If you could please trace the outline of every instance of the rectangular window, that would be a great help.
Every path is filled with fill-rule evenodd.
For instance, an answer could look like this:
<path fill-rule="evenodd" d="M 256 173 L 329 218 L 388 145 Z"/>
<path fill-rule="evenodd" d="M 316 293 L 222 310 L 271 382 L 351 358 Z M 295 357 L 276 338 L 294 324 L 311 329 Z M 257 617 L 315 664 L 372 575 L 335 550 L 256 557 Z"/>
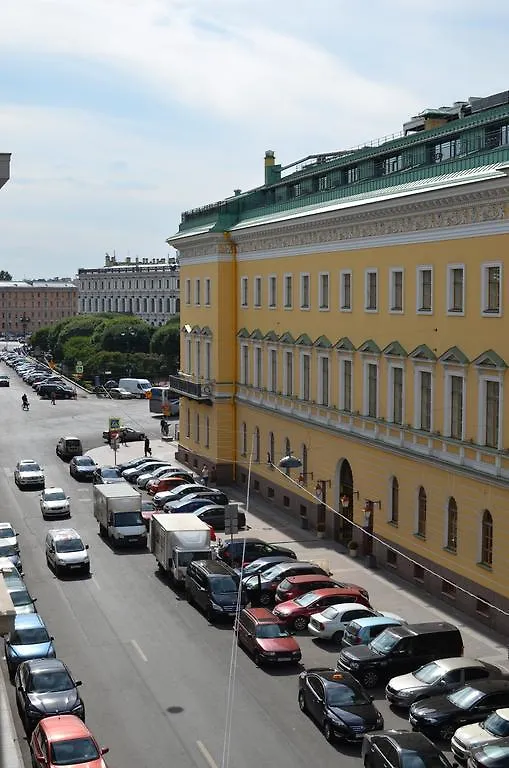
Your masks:
<path fill-rule="evenodd" d="M 196 279 L 195 282 L 195 305 L 199 306 L 201 303 L 201 283 L 200 279 Z"/>
<path fill-rule="evenodd" d="M 288 309 L 292 308 L 292 274 L 285 274 L 283 279 L 284 281 L 284 308 Z"/>
<path fill-rule="evenodd" d="M 310 354 L 303 353 L 301 357 L 301 399 L 305 401 L 310 401 Z"/>
<path fill-rule="evenodd" d="M 269 352 L 269 376 L 268 389 L 273 392 L 277 392 L 277 379 L 278 375 L 277 364 L 277 350 L 271 349 Z"/>
<path fill-rule="evenodd" d="M 341 407 L 344 411 L 351 412 L 352 410 L 352 360 L 342 360 L 341 393 Z"/>
<path fill-rule="evenodd" d="M 191 301 L 191 280 L 186 278 L 185 283 L 185 301 L 186 305 L 190 305 Z"/>
<path fill-rule="evenodd" d="M 433 309 L 432 299 L 433 297 L 433 278 L 432 267 L 428 266 L 422 266 L 417 268 L 417 311 L 420 313 L 431 313 Z"/>
<path fill-rule="evenodd" d="M 403 269 L 391 269 L 390 274 L 390 297 L 389 304 L 391 312 L 403 312 Z"/>
<path fill-rule="evenodd" d="M 285 365 L 284 369 L 285 373 L 284 390 L 284 394 L 289 397 L 293 396 L 293 353 L 289 351 L 284 352 L 285 361 Z"/>
<path fill-rule="evenodd" d="M 329 310 L 329 273 L 319 273 L 319 295 L 318 299 L 319 303 L 319 310 Z"/>
<path fill-rule="evenodd" d="M 241 307 L 248 307 L 248 277 L 241 277 Z"/>
<path fill-rule="evenodd" d="M 196 377 L 201 378 L 201 344 L 199 339 L 196 339 L 195 344 L 195 373 Z"/>
<path fill-rule="evenodd" d="M 185 372 L 190 375 L 192 371 L 192 356 L 191 358 L 192 350 L 192 342 L 191 338 L 185 338 Z"/>
<path fill-rule="evenodd" d="M 206 278 L 205 281 L 205 305 L 210 307 L 211 303 L 211 282 L 210 278 Z"/>
<path fill-rule="evenodd" d="M 376 364 L 369 363 L 366 365 L 367 385 L 366 399 L 367 398 L 365 411 L 368 416 L 376 418 L 378 414 L 377 402 L 378 388 L 378 368 Z"/>
<path fill-rule="evenodd" d="M 484 264 L 482 267 L 482 313 L 488 315 L 500 315 L 501 311 L 501 290 L 502 268 L 501 264 Z"/>
<path fill-rule="evenodd" d="M 199 443 L 200 441 L 200 417 L 199 413 L 196 413 L 195 434 L 195 442 Z"/>
<path fill-rule="evenodd" d="M 392 367 L 392 421 L 396 424 L 403 424 L 403 369 L 400 367 Z"/>
<path fill-rule="evenodd" d="M 347 169 L 347 183 L 350 184 L 358 181 L 359 179 L 359 168 L 358 166 L 354 166 Z"/>
<path fill-rule="evenodd" d="M 262 348 L 258 346 L 254 348 L 254 386 L 260 389 L 263 385 L 262 372 Z"/>
<path fill-rule="evenodd" d="M 460 314 L 464 312 L 464 266 L 448 265 L 448 302 L 447 311 L 450 313 L 456 313 Z"/>
<path fill-rule="evenodd" d="M 205 379 L 208 380 L 212 379 L 211 374 L 211 342 L 207 341 L 205 343 Z"/>
<path fill-rule="evenodd" d="M 325 356 L 321 356 L 319 359 L 319 405 L 329 406 L 329 359 Z"/>
<path fill-rule="evenodd" d="M 376 312 L 378 309 L 378 292 L 377 269 L 368 269 L 365 273 L 365 311 L 372 312 Z"/>
<path fill-rule="evenodd" d="M 418 428 L 424 431 L 431 431 L 432 399 L 432 377 L 431 372 L 425 371 L 420 371 L 420 415 Z"/>
<path fill-rule="evenodd" d="M 310 276 L 307 272 L 300 275 L 300 305 L 301 309 L 310 309 Z"/>
<path fill-rule="evenodd" d="M 205 425 L 205 447 L 209 449 L 210 443 L 210 419 L 207 415 Z"/>
<path fill-rule="evenodd" d="M 254 278 L 254 306 L 258 308 L 262 306 L 262 279 L 259 275 Z"/>
<path fill-rule="evenodd" d="M 191 420 L 190 409 L 188 408 L 187 407 L 186 434 L 187 438 L 190 438 L 191 428 Z"/>
<path fill-rule="evenodd" d="M 241 347 L 241 384 L 248 385 L 249 381 L 249 349 L 248 345 L 244 344 Z"/>
<path fill-rule="evenodd" d="M 486 380 L 486 387 L 485 410 L 485 429 L 484 442 L 486 446 L 498 448 L 499 444 L 499 419 L 500 397 L 500 385 L 498 381 L 492 381 Z"/>
<path fill-rule="evenodd" d="M 340 272 L 340 311 L 352 311 L 352 272 L 349 270 L 345 270 Z"/>
<path fill-rule="evenodd" d="M 269 301 L 268 302 L 269 308 L 275 308 L 277 304 L 277 277 L 274 275 L 270 275 L 268 278 L 268 297 Z"/>
<path fill-rule="evenodd" d="M 464 381 L 462 377 L 456 376 L 450 376 L 450 437 L 460 440 L 463 439 L 463 391 Z"/>

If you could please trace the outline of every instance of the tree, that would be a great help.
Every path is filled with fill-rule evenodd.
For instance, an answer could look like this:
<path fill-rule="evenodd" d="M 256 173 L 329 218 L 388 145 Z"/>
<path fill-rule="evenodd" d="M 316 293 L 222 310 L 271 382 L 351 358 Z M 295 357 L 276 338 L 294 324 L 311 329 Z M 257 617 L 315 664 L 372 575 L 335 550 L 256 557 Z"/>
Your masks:
<path fill-rule="evenodd" d="M 8 271 L 4 270 L 0 270 L 0 281 L 12 281 L 12 276 Z"/>
<path fill-rule="evenodd" d="M 150 348 L 151 353 L 162 355 L 165 359 L 167 363 L 167 373 L 175 373 L 178 367 L 180 344 L 180 332 L 179 323 L 170 321 L 155 331 L 151 339 Z"/>

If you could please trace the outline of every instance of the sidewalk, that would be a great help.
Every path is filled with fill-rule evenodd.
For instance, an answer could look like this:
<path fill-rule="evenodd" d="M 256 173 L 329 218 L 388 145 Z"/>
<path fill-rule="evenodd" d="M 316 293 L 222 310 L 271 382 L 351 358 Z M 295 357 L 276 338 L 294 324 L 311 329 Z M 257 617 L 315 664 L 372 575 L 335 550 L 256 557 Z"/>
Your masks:
<path fill-rule="evenodd" d="M 7 691 L 3 674 L 0 673 L 0 768 L 23 768 L 24 764 L 22 758 L 18 740 L 7 695 Z"/>

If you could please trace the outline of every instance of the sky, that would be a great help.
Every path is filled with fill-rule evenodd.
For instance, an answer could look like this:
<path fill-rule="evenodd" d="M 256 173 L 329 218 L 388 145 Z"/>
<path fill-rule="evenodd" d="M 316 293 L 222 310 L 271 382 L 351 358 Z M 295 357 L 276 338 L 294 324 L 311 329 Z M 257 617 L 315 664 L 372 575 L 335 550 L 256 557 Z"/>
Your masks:
<path fill-rule="evenodd" d="M 80 267 L 103 267 L 105 253 L 134 257 L 161 258 L 171 252 L 164 240 L 178 230 L 181 212 L 262 184 L 264 151 L 273 149 L 278 162 L 285 166 L 305 156 L 346 149 L 401 130 L 403 122 L 427 107 L 436 107 L 509 89 L 506 54 L 509 4 L 499 0 L 301 0 L 73 0 L 1 0 L 0 14 L 0 152 L 12 152 L 10 181 L 0 190 L 0 269 L 7 269 L 15 278 L 74 277 Z"/>

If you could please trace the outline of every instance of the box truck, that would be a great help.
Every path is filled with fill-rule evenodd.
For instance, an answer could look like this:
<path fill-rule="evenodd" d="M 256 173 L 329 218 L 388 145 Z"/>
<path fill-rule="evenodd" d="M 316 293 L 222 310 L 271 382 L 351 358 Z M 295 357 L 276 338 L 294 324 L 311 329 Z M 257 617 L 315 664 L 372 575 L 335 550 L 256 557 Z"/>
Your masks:
<path fill-rule="evenodd" d="M 108 538 L 115 546 L 146 546 L 147 538 L 146 528 L 141 513 L 141 493 L 124 482 L 118 484 L 101 484 L 93 486 L 94 517 L 98 522 L 101 536 Z"/>
<path fill-rule="evenodd" d="M 192 513 L 172 514 L 161 513 L 152 515 L 150 527 L 150 549 L 157 561 L 160 569 L 166 571 L 171 579 L 178 583 L 184 584 L 187 567 L 194 560 L 212 559 L 211 534 L 211 528 Z"/>

